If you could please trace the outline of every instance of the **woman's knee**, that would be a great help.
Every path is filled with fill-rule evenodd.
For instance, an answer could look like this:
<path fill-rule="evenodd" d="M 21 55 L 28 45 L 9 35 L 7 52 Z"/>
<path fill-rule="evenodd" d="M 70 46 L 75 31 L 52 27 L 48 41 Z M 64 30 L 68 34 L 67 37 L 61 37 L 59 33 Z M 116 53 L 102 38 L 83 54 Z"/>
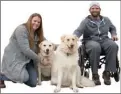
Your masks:
<path fill-rule="evenodd" d="M 28 70 L 25 70 L 23 71 L 24 75 L 23 82 L 27 82 L 29 79 L 29 75 L 27 71 Z"/>

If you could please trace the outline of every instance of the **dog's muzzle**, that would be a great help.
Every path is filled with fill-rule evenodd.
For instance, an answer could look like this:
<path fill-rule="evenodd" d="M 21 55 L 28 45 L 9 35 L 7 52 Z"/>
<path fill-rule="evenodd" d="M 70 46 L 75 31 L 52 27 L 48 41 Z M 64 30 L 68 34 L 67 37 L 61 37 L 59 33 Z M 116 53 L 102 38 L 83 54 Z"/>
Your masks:
<path fill-rule="evenodd" d="M 48 54 L 49 54 L 49 49 L 46 49 L 45 53 Z"/>
<path fill-rule="evenodd" d="M 75 46 L 73 45 L 69 46 L 72 48 Z"/>
<path fill-rule="evenodd" d="M 71 45 L 67 47 L 70 49 L 73 49 L 74 47 L 74 45 L 72 43 Z"/>

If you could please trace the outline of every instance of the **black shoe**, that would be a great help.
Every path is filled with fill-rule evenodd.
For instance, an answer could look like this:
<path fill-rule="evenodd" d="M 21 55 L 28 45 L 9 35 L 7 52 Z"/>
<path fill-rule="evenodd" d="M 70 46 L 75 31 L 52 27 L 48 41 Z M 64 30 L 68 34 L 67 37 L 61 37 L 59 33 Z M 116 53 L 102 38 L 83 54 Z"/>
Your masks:
<path fill-rule="evenodd" d="M 104 84 L 107 85 L 111 85 L 111 83 L 110 76 L 111 76 L 109 71 L 104 71 L 103 74 Z"/>
<path fill-rule="evenodd" d="M 92 77 L 93 82 L 94 80 L 95 85 L 101 85 L 100 78 L 99 80 L 99 75 L 97 74 L 93 74 Z"/>
<path fill-rule="evenodd" d="M 0 88 L 6 88 L 6 86 L 3 80 L 1 80 L 0 83 Z"/>

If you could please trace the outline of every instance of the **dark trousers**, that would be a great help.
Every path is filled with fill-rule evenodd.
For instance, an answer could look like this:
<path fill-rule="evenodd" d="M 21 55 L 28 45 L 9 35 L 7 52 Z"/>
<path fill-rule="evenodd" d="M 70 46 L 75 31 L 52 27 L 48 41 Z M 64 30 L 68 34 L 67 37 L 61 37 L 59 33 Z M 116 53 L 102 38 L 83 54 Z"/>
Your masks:
<path fill-rule="evenodd" d="M 105 70 L 106 71 L 116 72 L 116 58 L 118 50 L 118 46 L 113 40 L 109 39 L 106 39 L 100 42 L 98 42 L 90 40 L 85 42 L 86 51 L 89 56 L 89 61 L 91 65 L 92 72 L 93 74 L 97 74 L 98 72 L 98 68 L 100 57 L 101 52 L 104 51 L 106 57 L 106 61 Z"/>

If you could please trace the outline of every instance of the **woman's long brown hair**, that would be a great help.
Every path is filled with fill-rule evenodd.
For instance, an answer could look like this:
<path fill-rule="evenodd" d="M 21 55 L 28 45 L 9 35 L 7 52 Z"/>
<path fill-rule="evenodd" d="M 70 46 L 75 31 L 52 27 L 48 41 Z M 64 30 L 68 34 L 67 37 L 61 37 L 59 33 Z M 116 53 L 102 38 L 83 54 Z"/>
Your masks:
<path fill-rule="evenodd" d="M 42 42 L 44 39 L 43 29 L 42 22 L 42 18 L 40 14 L 36 13 L 35 13 L 31 15 L 28 20 L 25 24 L 26 27 L 29 33 L 29 43 L 31 50 L 33 48 L 34 44 L 34 32 L 32 30 L 32 23 L 31 25 L 32 19 L 33 17 L 37 16 L 41 19 L 40 26 L 35 32 L 36 32 L 39 39 L 38 43 L 37 44 L 37 53 L 39 53 L 40 49 L 39 51 L 39 46 L 38 46 L 40 42 Z"/>

